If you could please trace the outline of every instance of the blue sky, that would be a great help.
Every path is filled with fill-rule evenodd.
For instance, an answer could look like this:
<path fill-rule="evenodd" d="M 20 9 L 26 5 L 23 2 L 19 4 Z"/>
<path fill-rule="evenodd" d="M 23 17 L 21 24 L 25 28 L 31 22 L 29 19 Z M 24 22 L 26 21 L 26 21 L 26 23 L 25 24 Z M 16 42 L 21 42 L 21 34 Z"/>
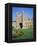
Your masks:
<path fill-rule="evenodd" d="M 25 12 L 25 16 L 27 16 L 31 19 L 33 15 L 33 8 L 23 8 L 17 7 L 13 7 L 12 10 L 13 21 L 16 21 L 16 13 L 19 12 L 23 12 L 24 11 Z"/>

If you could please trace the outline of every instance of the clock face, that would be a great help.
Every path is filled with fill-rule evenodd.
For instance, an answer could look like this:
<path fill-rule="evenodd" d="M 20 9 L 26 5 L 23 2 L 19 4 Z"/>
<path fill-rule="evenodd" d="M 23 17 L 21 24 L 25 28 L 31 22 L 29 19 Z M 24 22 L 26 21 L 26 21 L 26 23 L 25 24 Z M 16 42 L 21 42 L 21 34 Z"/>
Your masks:
<path fill-rule="evenodd" d="M 25 8 L 17 7 L 13 7 L 12 10 L 12 40 L 16 40 L 23 39 L 32 39 L 33 37 L 33 8 Z"/>

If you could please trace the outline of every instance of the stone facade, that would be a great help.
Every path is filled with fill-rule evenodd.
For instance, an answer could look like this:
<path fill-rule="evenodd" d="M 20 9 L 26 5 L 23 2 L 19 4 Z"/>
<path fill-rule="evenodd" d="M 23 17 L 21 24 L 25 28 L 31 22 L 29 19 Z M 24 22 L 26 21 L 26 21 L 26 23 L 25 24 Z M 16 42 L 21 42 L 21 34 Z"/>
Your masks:
<path fill-rule="evenodd" d="M 32 27 L 33 23 L 32 25 L 33 21 L 32 23 L 31 19 L 28 18 L 24 13 L 25 12 L 19 13 L 19 11 L 16 15 L 16 23 L 17 24 L 13 23 L 13 26 L 17 28 L 17 29 L 21 28 L 20 25 L 21 23 L 22 27 L 22 28 L 26 29 Z"/>

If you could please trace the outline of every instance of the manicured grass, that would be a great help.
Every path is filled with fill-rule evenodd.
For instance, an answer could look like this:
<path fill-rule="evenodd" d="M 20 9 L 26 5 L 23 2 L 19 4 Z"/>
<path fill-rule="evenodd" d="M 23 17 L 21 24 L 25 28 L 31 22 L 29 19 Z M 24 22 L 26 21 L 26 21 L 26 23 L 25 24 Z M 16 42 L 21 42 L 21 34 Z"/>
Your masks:
<path fill-rule="evenodd" d="M 31 29 L 18 29 L 16 32 L 15 38 L 13 38 L 17 40 L 18 39 L 29 39 L 33 38 L 33 30 Z"/>

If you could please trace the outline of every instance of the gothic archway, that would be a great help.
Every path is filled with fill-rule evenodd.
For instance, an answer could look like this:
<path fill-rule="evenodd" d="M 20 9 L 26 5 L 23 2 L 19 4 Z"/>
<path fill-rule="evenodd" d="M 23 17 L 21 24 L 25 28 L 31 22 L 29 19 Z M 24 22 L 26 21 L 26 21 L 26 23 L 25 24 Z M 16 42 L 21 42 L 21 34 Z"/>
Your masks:
<path fill-rule="evenodd" d="M 23 26 L 23 24 L 21 23 L 19 23 L 21 29 Z"/>

